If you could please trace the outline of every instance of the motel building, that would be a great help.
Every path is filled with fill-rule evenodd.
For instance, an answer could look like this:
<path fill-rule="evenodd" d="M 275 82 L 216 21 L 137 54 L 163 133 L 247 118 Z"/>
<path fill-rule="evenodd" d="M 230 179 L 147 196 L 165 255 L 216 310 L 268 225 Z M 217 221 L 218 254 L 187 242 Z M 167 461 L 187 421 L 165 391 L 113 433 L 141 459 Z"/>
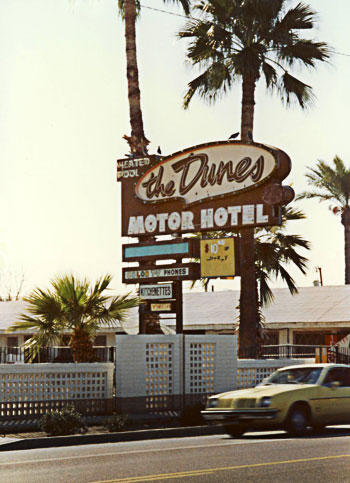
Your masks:
<path fill-rule="evenodd" d="M 287 288 L 279 288 L 274 290 L 275 300 L 269 307 L 265 307 L 262 312 L 265 318 L 264 324 L 268 337 L 266 344 L 277 345 L 293 344 L 308 345 L 331 345 L 339 341 L 350 333 L 350 285 L 342 286 L 316 286 L 299 288 L 299 294 L 292 296 Z M 239 291 L 226 290 L 205 292 L 188 291 L 183 293 L 183 308 L 184 334 L 216 334 L 229 335 L 235 333 L 239 313 L 237 308 L 239 301 Z M 24 331 L 11 333 L 7 331 L 10 325 L 19 319 L 20 314 L 25 311 L 26 302 L 21 301 L 0 302 L 0 347 L 20 347 L 32 334 Z M 133 309 L 127 322 L 114 328 L 101 328 L 95 340 L 95 346 L 115 346 L 115 334 L 138 334 L 138 309 Z M 162 313 L 161 318 L 161 326 L 164 333 L 175 333 L 175 319 Z"/>

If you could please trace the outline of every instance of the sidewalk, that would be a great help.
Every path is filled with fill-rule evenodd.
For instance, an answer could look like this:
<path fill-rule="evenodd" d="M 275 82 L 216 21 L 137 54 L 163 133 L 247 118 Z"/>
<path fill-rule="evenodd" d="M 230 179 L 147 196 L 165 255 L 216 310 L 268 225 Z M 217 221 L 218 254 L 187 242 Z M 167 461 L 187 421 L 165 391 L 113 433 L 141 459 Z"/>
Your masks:
<path fill-rule="evenodd" d="M 174 438 L 220 434 L 224 434 L 224 428 L 220 425 L 204 425 L 202 426 L 194 426 L 152 429 L 147 429 L 109 433 L 85 435 L 75 435 L 54 437 L 24 438 L 0 437 L 0 452 L 7 451 L 45 448 L 107 443 L 123 442 L 156 439 Z"/>

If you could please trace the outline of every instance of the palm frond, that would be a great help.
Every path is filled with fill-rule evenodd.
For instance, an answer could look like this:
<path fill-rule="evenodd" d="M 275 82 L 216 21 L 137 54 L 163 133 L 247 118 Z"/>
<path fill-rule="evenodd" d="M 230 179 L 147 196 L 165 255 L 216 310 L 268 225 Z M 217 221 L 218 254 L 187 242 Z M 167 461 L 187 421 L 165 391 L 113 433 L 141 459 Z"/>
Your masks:
<path fill-rule="evenodd" d="M 324 42 L 315 42 L 311 40 L 300 39 L 293 43 L 289 43 L 280 47 L 279 52 L 279 60 L 286 61 L 289 66 L 293 66 L 296 62 L 300 62 L 305 66 L 314 68 L 316 65 L 316 61 L 326 61 L 330 58 L 329 47 Z"/>
<path fill-rule="evenodd" d="M 277 74 L 276 69 L 273 67 L 267 62 L 263 62 L 262 66 L 262 70 L 265 78 L 267 88 L 273 88 L 276 86 L 278 77 Z"/>
<path fill-rule="evenodd" d="M 341 209 L 349 205 L 350 195 L 350 170 L 339 156 L 335 156 L 333 160 L 333 167 L 324 161 L 318 160 L 315 168 L 308 167 L 308 171 L 306 175 L 307 182 L 312 188 L 311 190 L 302 192 L 298 195 L 297 199 L 306 199 L 317 198 L 321 201 L 330 200 L 336 203 L 339 208 Z"/>
<path fill-rule="evenodd" d="M 312 92 L 312 88 L 287 72 L 285 72 L 280 78 L 280 82 L 278 88 L 282 100 L 288 107 L 295 100 L 299 103 L 300 107 L 305 108 L 311 105 L 314 101 L 314 96 Z"/>
<path fill-rule="evenodd" d="M 257 274 L 257 279 L 259 283 L 259 296 L 260 302 L 262 306 L 267 306 L 272 304 L 274 300 L 274 295 L 272 290 L 270 286 L 269 285 L 270 278 L 268 274 L 264 271 L 259 271 Z"/>
<path fill-rule="evenodd" d="M 299 64 L 305 67 L 315 67 L 318 63 L 330 60 L 331 50 L 327 43 L 299 37 L 300 31 L 311 30 L 314 26 L 317 14 L 307 5 L 300 3 L 288 10 L 286 6 L 286 0 L 202 0 L 192 8 L 200 13 L 200 19 L 191 19 L 179 33 L 178 37 L 192 39 L 187 51 L 188 60 L 206 71 L 217 62 L 225 63 L 229 61 L 231 82 L 226 81 L 226 87 L 231 87 L 234 79 L 250 75 L 256 82 L 264 75 L 268 89 L 274 90 L 275 86 L 283 102 L 288 106 L 294 100 L 303 108 L 311 106 L 314 98 L 311 87 L 293 76 L 287 69 Z M 188 89 L 183 107 L 187 107 L 194 94 L 197 93 L 206 100 L 215 100 L 217 96 L 213 90 L 205 95 L 206 84 L 202 84 L 203 89 Z M 200 76 L 193 83 L 198 83 Z M 217 88 L 221 90 L 221 85 Z"/>
<path fill-rule="evenodd" d="M 228 66 L 221 62 L 215 62 L 212 66 L 188 84 L 188 89 L 184 98 L 184 107 L 188 108 L 190 102 L 195 93 L 198 93 L 201 97 L 205 99 L 210 103 L 215 101 L 217 97 L 225 93 L 231 84 L 231 78 Z"/>
<path fill-rule="evenodd" d="M 191 0 L 163 0 L 164 3 L 171 3 L 180 4 L 185 14 L 188 15 L 190 12 Z"/>
<path fill-rule="evenodd" d="M 25 300 L 28 304 L 25 311 L 20 317 L 8 330 L 29 330 L 35 332 L 34 336 L 27 342 L 27 346 L 36 351 L 41 347 L 53 345 L 60 342 L 64 333 L 70 331 L 72 335 L 71 340 L 78 348 L 79 342 L 78 334 L 88 334 L 92 340 L 99 326 L 115 326 L 118 320 L 123 321 L 130 309 L 139 305 L 141 301 L 138 297 L 134 297 L 129 294 L 111 298 L 103 294 L 108 288 L 111 281 L 111 275 L 107 274 L 92 284 L 86 279 L 81 280 L 72 275 L 57 276 L 51 281 L 52 289 L 46 292 L 40 289 L 35 289 Z"/>

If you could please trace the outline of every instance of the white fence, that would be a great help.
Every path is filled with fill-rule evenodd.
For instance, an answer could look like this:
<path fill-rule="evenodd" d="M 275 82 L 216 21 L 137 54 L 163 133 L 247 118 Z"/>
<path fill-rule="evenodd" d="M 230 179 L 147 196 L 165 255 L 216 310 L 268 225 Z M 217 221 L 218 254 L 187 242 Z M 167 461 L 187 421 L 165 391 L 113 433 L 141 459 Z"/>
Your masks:
<path fill-rule="evenodd" d="M 31 417 L 38 417 L 49 409 L 58 408 L 66 404 L 73 404 L 89 414 L 108 412 L 113 396 L 113 363 L 71 364 L 32 364 L 0 365 L 0 419 L 7 419 Z"/>
<path fill-rule="evenodd" d="M 284 366 L 314 362 L 315 359 L 237 360 L 237 336 L 208 335 L 204 336 L 188 335 L 138 335 L 117 337 L 116 348 L 116 388 L 117 404 L 122 411 L 133 412 L 156 412 L 166 410 L 175 410 L 184 406 L 206 401 L 208 395 L 236 389 L 242 389 L 255 386 L 263 381 L 263 379 L 279 368 Z"/>
<path fill-rule="evenodd" d="M 159 412 L 178 409 L 198 403 L 204 403 L 209 395 L 236 389 L 241 389 L 257 385 L 267 376 L 280 367 L 295 364 L 302 364 L 313 360 L 295 360 L 289 359 L 267 360 L 237 360 L 237 336 L 209 335 L 202 336 L 192 335 L 144 335 L 116 337 L 116 355 L 115 390 L 117 408 L 127 413 Z M 114 409 L 113 377 L 114 365 L 110 363 L 86 363 L 82 364 L 66 363 L 42 364 L 0 364 L 0 420 L 27 418 L 37 418 L 49 410 L 59 408 L 67 404 L 73 404 L 84 414 L 106 414 Z"/>
<path fill-rule="evenodd" d="M 184 398 L 187 404 L 203 401 L 210 394 L 221 392 L 232 389 L 237 377 L 237 338 L 234 336 L 158 335 L 117 336 L 116 351 L 116 396 L 120 409 L 130 412 L 155 411 L 177 409 L 184 405 Z"/>
<path fill-rule="evenodd" d="M 256 386 L 256 385 L 261 383 L 264 379 L 279 368 L 288 366 L 315 362 L 315 359 L 277 359 L 275 360 L 271 359 L 269 360 L 238 360 L 237 375 L 237 388 L 242 389 Z"/>

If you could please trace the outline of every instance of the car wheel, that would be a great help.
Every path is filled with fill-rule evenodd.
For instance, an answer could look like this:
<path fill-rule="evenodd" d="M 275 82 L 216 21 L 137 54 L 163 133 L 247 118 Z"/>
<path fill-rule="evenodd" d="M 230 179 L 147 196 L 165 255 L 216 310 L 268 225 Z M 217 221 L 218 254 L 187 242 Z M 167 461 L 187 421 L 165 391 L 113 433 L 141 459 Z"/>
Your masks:
<path fill-rule="evenodd" d="M 300 436 L 305 434 L 307 430 L 308 426 L 308 417 L 307 412 L 304 408 L 296 407 L 291 409 L 288 417 L 287 430 L 291 435 Z"/>
<path fill-rule="evenodd" d="M 244 430 L 243 427 L 237 424 L 228 424 L 230 425 L 225 425 L 225 429 L 226 433 L 233 437 L 239 437 L 243 435 L 244 434 Z"/>

